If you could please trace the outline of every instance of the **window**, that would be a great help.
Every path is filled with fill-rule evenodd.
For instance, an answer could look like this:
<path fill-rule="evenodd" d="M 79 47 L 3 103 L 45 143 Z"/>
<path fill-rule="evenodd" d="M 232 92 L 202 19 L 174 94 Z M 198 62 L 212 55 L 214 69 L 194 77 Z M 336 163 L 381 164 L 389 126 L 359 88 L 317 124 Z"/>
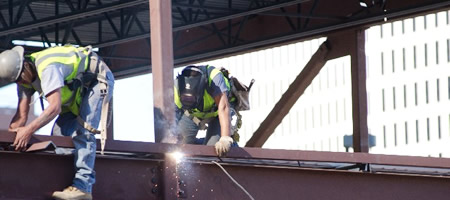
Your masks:
<path fill-rule="evenodd" d="M 427 139 L 429 142 L 431 137 L 430 136 L 430 122 L 428 117 L 427 119 Z"/>
<path fill-rule="evenodd" d="M 396 107 L 396 93 L 395 95 L 396 91 L 395 93 L 395 87 L 393 87 L 393 108 L 395 111 Z"/>
<path fill-rule="evenodd" d="M 424 28 L 426 31 L 427 27 L 427 17 L 425 16 L 423 16 L 424 20 Z"/>
<path fill-rule="evenodd" d="M 441 119 L 439 115 L 438 118 L 438 138 L 441 139 Z"/>
<path fill-rule="evenodd" d="M 381 52 L 381 74 L 384 75 L 384 54 L 385 53 Z"/>
<path fill-rule="evenodd" d="M 425 82 L 425 86 L 426 100 L 427 105 L 429 102 L 428 87 L 428 81 Z"/>
<path fill-rule="evenodd" d="M 448 78 L 448 97 L 450 100 L 450 75 Z"/>
<path fill-rule="evenodd" d="M 407 105 L 407 96 L 406 89 L 406 85 L 404 85 L 403 90 L 404 88 L 403 92 L 404 90 L 404 96 L 403 94 L 404 98 L 404 106 L 406 109 Z"/>
<path fill-rule="evenodd" d="M 407 122 L 406 120 L 404 124 L 405 126 L 405 130 L 404 128 L 405 132 L 405 144 L 408 144 L 408 127 Z"/>
<path fill-rule="evenodd" d="M 383 25 L 380 25 L 380 38 L 383 38 Z"/>
<path fill-rule="evenodd" d="M 438 66 L 439 62 L 439 48 L 438 44 L 439 46 L 438 41 L 436 41 L 435 46 L 436 44 L 435 48 L 436 46 L 436 54 L 435 52 L 436 56 L 436 63 Z"/>
<path fill-rule="evenodd" d="M 394 145 L 397 146 L 397 126 L 398 125 L 394 124 Z"/>
<path fill-rule="evenodd" d="M 394 36 L 394 23 L 391 23 L 391 36 Z"/>
<path fill-rule="evenodd" d="M 414 84 L 415 90 L 415 105 L 417 106 L 418 105 L 418 101 L 417 88 L 417 83 Z"/>
<path fill-rule="evenodd" d="M 419 143 L 419 123 L 417 119 L 416 121 L 416 125 L 415 123 L 416 127 L 415 126 L 416 129 L 416 142 Z"/>
<path fill-rule="evenodd" d="M 383 88 L 382 90 L 382 108 L 384 112 L 385 110 L 385 93 Z"/>
<path fill-rule="evenodd" d="M 438 27 L 438 16 L 439 15 L 435 14 L 435 27 Z"/>
<path fill-rule="evenodd" d="M 387 146 L 386 137 L 386 126 L 383 126 L 383 134 L 384 148 L 388 147 Z"/>
<path fill-rule="evenodd" d="M 402 21 L 402 34 L 406 33 L 405 32 L 405 24 L 403 19 Z"/>
<path fill-rule="evenodd" d="M 392 55 L 392 71 L 394 74 L 395 70 L 395 54 L 393 49 L 391 53 Z"/>
<path fill-rule="evenodd" d="M 416 21 L 414 17 L 413 19 L 413 30 L 415 33 L 416 29 Z"/>

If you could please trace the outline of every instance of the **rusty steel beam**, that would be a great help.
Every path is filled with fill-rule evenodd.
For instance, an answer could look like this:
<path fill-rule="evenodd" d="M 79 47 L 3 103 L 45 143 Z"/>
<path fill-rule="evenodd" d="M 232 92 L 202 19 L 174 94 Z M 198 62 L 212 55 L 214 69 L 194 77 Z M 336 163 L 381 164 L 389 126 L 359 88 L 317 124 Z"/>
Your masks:
<path fill-rule="evenodd" d="M 164 136 L 168 134 L 168 130 L 175 124 L 175 115 L 173 99 L 173 52 L 172 29 L 172 24 L 171 1 L 161 0 L 149 0 L 151 29 L 151 56 L 153 79 L 154 118 L 155 132 L 155 142 L 161 142 Z"/>
<path fill-rule="evenodd" d="M 423 176 L 423 175 L 387 173 L 367 173 L 363 171 L 353 171 L 329 169 L 318 169 L 299 167 L 287 167 L 272 165 L 260 165 L 220 162 L 225 170 L 255 199 L 261 200 L 270 199 L 324 199 L 331 200 L 350 199 L 385 200 L 402 199 L 447 199 L 450 182 L 448 176 L 434 175 Z M 186 159 L 177 163 L 160 153 L 152 156 L 142 157 L 99 155 L 96 162 L 97 181 L 93 189 L 94 199 L 215 199 L 250 199 L 220 168 L 209 160 L 195 159 Z M 5 199 L 49 199 L 52 192 L 56 190 L 60 190 L 70 184 L 73 175 L 72 162 L 72 156 L 59 156 L 43 153 L 36 154 L 28 153 L 16 153 L 0 151 L 0 163 L 8 163 L 0 172 L 0 198 Z"/>
<path fill-rule="evenodd" d="M 425 167 L 440 168 L 450 168 L 450 159 L 426 157 L 412 156 L 380 155 L 376 154 L 362 153 L 331 152 L 309 151 L 270 149 L 253 148 L 245 147 L 247 148 L 232 147 L 226 158 L 239 159 L 266 159 L 273 160 L 302 161 L 329 162 L 358 163 L 362 163 L 397 166 Z M 105 152 L 119 152 L 140 154 L 163 154 L 177 151 L 181 152 L 187 157 L 217 157 L 213 146 L 209 146 L 184 144 L 183 145 L 143 142 L 134 142 L 107 140 Z M 52 141 L 58 147 L 74 148 L 70 137 L 56 136 L 42 136 L 34 135 L 30 141 L 35 142 Z M 0 132 L 0 144 L 4 143 L 11 144 L 14 140 L 15 133 Z"/>
<path fill-rule="evenodd" d="M 369 152 L 368 135 L 368 127 L 367 122 L 368 112 L 367 114 L 368 107 L 367 100 L 366 77 L 365 33 L 365 29 L 355 30 L 353 34 L 354 41 L 352 47 L 350 48 L 351 54 L 351 62 L 352 96 L 352 106 L 353 128 L 353 146 L 354 152 Z"/>
<path fill-rule="evenodd" d="M 316 52 L 297 77 L 292 83 L 276 104 L 272 110 L 258 128 L 253 134 L 246 144 L 246 147 L 262 147 L 263 145 L 282 121 L 299 98 L 310 84 L 314 78 L 320 71 L 326 62 L 326 57 L 329 52 L 334 49 L 329 49 L 328 43 L 332 43 L 333 42 L 328 40 L 322 43 Z"/>

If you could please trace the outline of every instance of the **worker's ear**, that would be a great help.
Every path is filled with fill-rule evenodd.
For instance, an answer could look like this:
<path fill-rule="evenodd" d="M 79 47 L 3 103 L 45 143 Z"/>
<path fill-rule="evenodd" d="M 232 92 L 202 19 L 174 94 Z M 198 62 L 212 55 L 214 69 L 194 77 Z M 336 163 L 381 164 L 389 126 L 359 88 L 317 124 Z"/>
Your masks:
<path fill-rule="evenodd" d="M 37 73 L 33 63 L 30 60 L 26 59 L 25 58 L 23 65 L 23 70 L 20 76 L 21 82 L 26 84 L 30 84 L 36 79 L 37 75 Z"/>

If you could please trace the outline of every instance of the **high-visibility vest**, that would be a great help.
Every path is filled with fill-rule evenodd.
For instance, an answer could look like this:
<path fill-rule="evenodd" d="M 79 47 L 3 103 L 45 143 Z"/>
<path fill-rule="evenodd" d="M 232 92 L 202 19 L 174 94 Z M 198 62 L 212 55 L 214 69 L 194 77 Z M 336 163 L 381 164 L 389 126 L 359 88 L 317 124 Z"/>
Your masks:
<path fill-rule="evenodd" d="M 42 51 L 36 52 L 30 55 L 31 59 L 35 64 L 37 71 L 39 79 L 43 80 L 42 79 L 42 74 L 43 70 L 51 64 L 58 63 L 66 65 L 73 68 L 72 72 L 69 76 L 65 77 L 65 83 L 74 79 L 80 74 L 86 71 L 88 67 L 88 57 L 89 52 L 86 48 L 82 47 L 66 46 L 55 46 Z M 78 116 L 81 102 L 80 88 L 76 89 L 76 91 L 71 91 L 67 84 L 61 89 L 61 95 L 62 113 L 70 111 L 74 114 Z M 72 96 L 74 92 L 77 92 L 73 98 Z"/>
<path fill-rule="evenodd" d="M 196 108 L 189 110 L 189 113 L 194 117 L 200 118 L 201 119 L 205 119 L 218 116 L 218 111 L 212 109 L 215 108 L 215 102 L 213 97 L 207 92 L 207 87 L 208 89 L 211 85 L 212 79 L 217 75 L 223 76 L 223 75 L 220 70 L 212 66 L 207 65 L 205 66 L 196 66 L 198 67 L 204 72 L 208 72 L 208 85 L 205 89 L 203 97 L 203 107 L 201 108 Z M 182 109 L 182 105 L 181 100 L 179 95 L 178 84 L 174 84 L 174 101 L 178 108 Z M 225 81 L 227 87 L 230 91 L 230 86 L 229 82 L 227 78 L 223 77 Z"/>

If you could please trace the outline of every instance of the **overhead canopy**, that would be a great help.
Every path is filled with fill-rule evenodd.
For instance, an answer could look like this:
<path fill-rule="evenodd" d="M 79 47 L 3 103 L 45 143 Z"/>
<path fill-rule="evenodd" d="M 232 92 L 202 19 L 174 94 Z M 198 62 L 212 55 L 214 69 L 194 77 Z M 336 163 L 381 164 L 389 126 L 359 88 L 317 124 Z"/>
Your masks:
<path fill-rule="evenodd" d="M 423 13 L 450 8 L 450 1 L 434 0 L 410 0 L 406 1 L 384 0 L 350 0 L 344 1 L 326 0 L 172 0 L 172 7 L 174 62 L 177 67 L 189 63 L 211 59 L 304 39 L 322 36 L 337 30 L 362 27 L 372 24 Z M 150 61 L 150 21 L 148 0 L 133 0 L 129 1 L 115 0 L 61 0 L 55 1 L 5 0 L 0 2 L 0 33 L 2 49 L 12 48 L 12 40 L 38 41 L 46 43 L 89 45 L 100 48 L 100 55 L 108 62 L 116 77 L 121 78 L 151 72 Z M 34 51 L 40 48 L 27 48 L 27 51 Z"/>

